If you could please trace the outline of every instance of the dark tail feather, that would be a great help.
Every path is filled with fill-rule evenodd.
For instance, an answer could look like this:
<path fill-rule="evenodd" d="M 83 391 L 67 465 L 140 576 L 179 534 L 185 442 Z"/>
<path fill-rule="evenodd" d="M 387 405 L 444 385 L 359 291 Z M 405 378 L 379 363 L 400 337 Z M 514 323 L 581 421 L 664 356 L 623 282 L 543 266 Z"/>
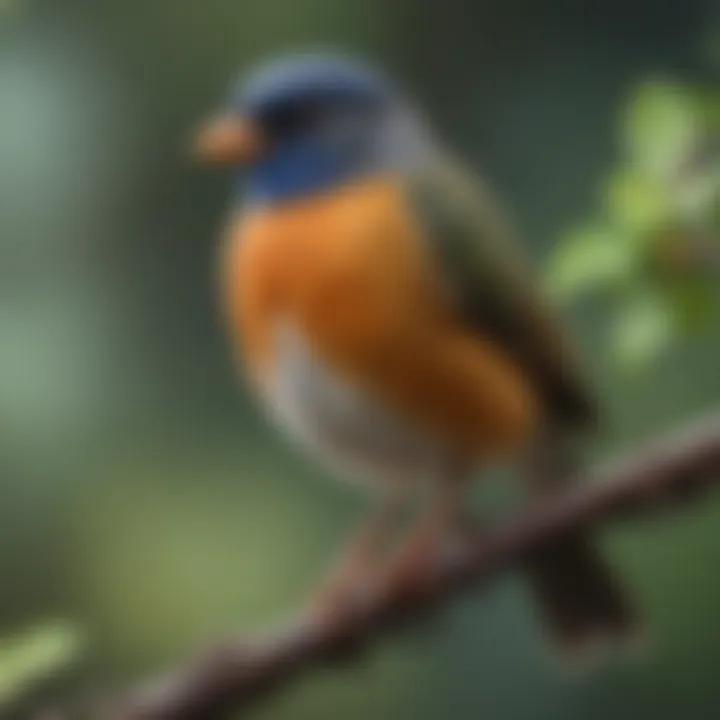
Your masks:
<path fill-rule="evenodd" d="M 579 533 L 562 538 L 543 548 L 532 558 L 529 568 L 530 581 L 551 639 L 569 659 L 582 660 L 604 643 L 613 646 L 627 645 L 635 637 L 638 627 L 637 617 L 618 584 L 612 571 L 591 543 Z"/>
<path fill-rule="evenodd" d="M 571 659 L 583 660 L 603 645 L 613 647 L 626 646 L 636 639 L 639 629 L 639 619 L 619 583 L 612 568 L 607 564 L 583 529 L 560 537 L 539 549 L 529 560 L 529 579 L 550 637 L 562 652 Z M 556 492 L 570 481 L 578 464 L 578 447 L 573 447 L 566 434 L 549 429 L 538 441 L 526 464 L 526 482 L 532 495 L 546 497 L 549 492 Z"/>

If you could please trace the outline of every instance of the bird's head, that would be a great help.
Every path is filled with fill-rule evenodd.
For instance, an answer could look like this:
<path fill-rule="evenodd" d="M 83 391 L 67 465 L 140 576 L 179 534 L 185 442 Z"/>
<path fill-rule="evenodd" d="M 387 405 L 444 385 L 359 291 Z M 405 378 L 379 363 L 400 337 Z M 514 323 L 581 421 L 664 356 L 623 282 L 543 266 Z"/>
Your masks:
<path fill-rule="evenodd" d="M 248 192 L 255 201 L 271 202 L 303 196 L 388 168 L 400 158 L 409 144 L 411 114 L 399 93 L 382 74 L 365 64 L 342 56 L 307 55 L 283 58 L 250 72 L 232 92 L 225 109 L 200 131 L 196 146 L 199 156 L 209 162 L 245 167 Z"/>

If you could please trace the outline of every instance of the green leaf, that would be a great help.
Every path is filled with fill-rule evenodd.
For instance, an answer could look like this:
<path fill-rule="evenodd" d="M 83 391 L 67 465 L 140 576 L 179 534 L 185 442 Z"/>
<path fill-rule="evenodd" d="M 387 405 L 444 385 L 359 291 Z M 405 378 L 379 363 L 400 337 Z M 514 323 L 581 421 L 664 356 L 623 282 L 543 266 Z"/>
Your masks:
<path fill-rule="evenodd" d="M 705 172 L 692 177 L 681 183 L 677 189 L 676 204 L 680 214 L 685 220 L 704 222 L 712 222 L 713 215 L 715 208 L 720 201 L 720 163 L 717 167 L 711 166 Z"/>
<path fill-rule="evenodd" d="M 0 641 L 0 708 L 5 707 L 36 685 L 74 662 L 80 654 L 81 642 L 78 632 L 72 627 L 62 624 L 50 624 L 36 628 L 16 637 Z"/>
<path fill-rule="evenodd" d="M 625 168 L 614 173 L 607 184 L 605 201 L 609 217 L 618 227 L 627 232 L 630 238 L 645 240 L 652 232 L 661 228 L 669 222 L 672 216 L 673 206 L 669 192 L 663 184 L 646 174 L 634 169 Z"/>
<path fill-rule="evenodd" d="M 716 87 L 707 86 L 694 90 L 694 99 L 698 114 L 700 115 L 709 135 L 712 136 L 720 130 L 720 94 Z"/>
<path fill-rule="evenodd" d="M 707 330 L 714 320 L 716 313 L 716 300 L 710 282 L 699 280 L 689 280 L 674 285 L 670 292 L 678 324 L 684 332 L 691 333 Z"/>
<path fill-rule="evenodd" d="M 659 177 L 666 177 L 674 173 L 692 151 L 702 133 L 702 123 L 691 91 L 677 84 L 660 80 L 642 84 L 626 111 L 625 124 L 625 142 L 630 158 L 642 168 Z"/>
<path fill-rule="evenodd" d="M 655 293 L 645 292 L 632 297 L 619 314 L 612 330 L 612 346 L 614 355 L 618 363 L 627 370 L 638 370 L 667 349 L 677 332 L 674 309 L 665 298 Z"/>
<path fill-rule="evenodd" d="M 601 227 L 588 227 L 575 232 L 559 245 L 552 258 L 546 276 L 546 284 L 549 292 L 556 297 L 567 297 L 583 291 L 590 291 L 615 285 L 631 277 L 636 268 L 634 247 L 609 230 Z"/>

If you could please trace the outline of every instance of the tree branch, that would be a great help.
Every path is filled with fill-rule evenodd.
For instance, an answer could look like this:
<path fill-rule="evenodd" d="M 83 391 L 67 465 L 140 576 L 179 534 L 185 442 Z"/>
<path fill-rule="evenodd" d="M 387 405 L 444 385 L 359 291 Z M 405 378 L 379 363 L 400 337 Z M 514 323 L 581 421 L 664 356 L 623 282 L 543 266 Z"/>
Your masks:
<path fill-rule="evenodd" d="M 699 491 L 720 482 L 720 414 L 680 433 L 631 454 L 628 458 L 589 474 L 571 489 L 481 532 L 452 556 L 438 561 L 440 582 L 423 590 L 398 592 L 375 600 L 354 617 L 311 625 L 301 621 L 260 638 L 242 637 L 231 640 L 188 665 L 170 672 L 166 678 L 131 693 L 113 717 L 122 720 L 211 720 L 248 707 L 252 702 L 318 666 L 355 655 L 381 633 L 435 606 L 438 601 L 446 600 L 460 587 L 489 582 L 498 571 L 518 565 L 545 543 L 570 529 L 594 527 L 605 521 L 643 515 L 662 508 L 673 508 Z"/>

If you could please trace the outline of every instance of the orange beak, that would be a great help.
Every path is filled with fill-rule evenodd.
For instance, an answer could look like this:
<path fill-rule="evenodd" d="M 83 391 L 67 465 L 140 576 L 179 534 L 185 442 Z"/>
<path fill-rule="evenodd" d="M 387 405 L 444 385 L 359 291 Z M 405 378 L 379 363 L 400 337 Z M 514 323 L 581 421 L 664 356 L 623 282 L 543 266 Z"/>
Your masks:
<path fill-rule="evenodd" d="M 194 144 L 194 154 L 202 161 L 214 165 L 247 164 L 252 162 L 263 154 L 265 144 L 260 129 L 251 121 L 240 117 L 230 116 L 222 116 L 211 121 L 199 131 Z"/>

